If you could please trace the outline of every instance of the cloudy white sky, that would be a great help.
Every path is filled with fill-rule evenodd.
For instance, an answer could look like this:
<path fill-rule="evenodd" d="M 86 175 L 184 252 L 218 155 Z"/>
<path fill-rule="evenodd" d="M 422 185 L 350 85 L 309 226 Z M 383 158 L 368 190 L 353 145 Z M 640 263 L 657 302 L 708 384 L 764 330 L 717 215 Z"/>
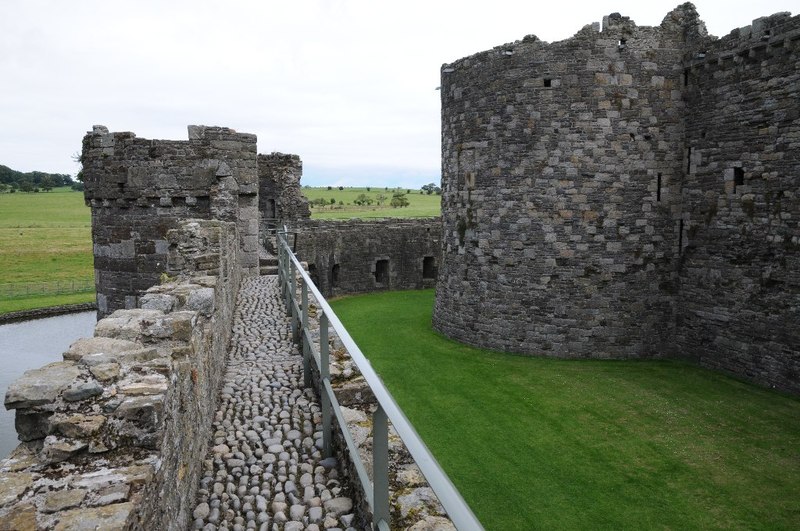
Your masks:
<path fill-rule="evenodd" d="M 82 135 L 94 124 L 105 124 L 113 131 L 132 131 L 144 138 L 187 139 L 187 124 L 221 125 L 258 135 L 259 152 L 299 153 L 304 162 L 304 185 L 366 184 L 414 187 L 439 179 L 439 65 L 532 34 L 550 42 L 568 38 L 582 27 L 616 11 L 631 17 L 640 25 L 658 25 L 678 0 L 513 1 L 509 0 L 400 0 L 190 1 L 0 0 L 0 163 L 22 171 L 38 170 L 74 174 L 79 169 L 71 156 L 79 151 Z M 711 34 L 722 36 L 755 18 L 781 11 L 797 11 L 797 0 L 698 0 L 694 1 Z"/>

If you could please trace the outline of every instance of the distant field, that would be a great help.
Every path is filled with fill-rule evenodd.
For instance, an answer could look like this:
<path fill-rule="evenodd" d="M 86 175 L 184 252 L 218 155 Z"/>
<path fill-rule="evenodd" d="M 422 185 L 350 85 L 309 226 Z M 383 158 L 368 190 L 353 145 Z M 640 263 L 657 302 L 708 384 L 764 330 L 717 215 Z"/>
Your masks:
<path fill-rule="evenodd" d="M 10 284 L 92 280 L 93 274 L 90 210 L 84 204 L 83 193 L 73 191 L 68 188 L 58 188 L 50 192 L 30 193 L 0 194 L 0 279 L 0 293 Z M 20 309 L 49 306 L 73 301 L 75 296 L 55 295 L 49 296 L 37 295 L 29 297 L 0 298 L 0 313 Z M 93 300 L 93 293 L 81 293 L 76 302 L 84 302 Z"/>
<path fill-rule="evenodd" d="M 313 219 L 381 218 L 388 217 L 409 218 L 439 216 L 441 211 L 441 196 L 434 194 L 420 194 L 418 190 L 397 188 L 372 187 L 368 190 L 367 188 L 355 188 L 345 187 L 342 191 L 335 187 L 329 190 L 325 187 L 304 187 L 301 192 L 311 201 L 318 198 L 325 198 L 329 203 L 331 199 L 335 199 L 335 205 L 330 205 L 323 207 L 315 207 L 311 209 Z M 410 204 L 406 207 L 394 208 L 389 205 L 394 192 L 404 192 Z M 374 201 L 371 206 L 360 206 L 353 203 L 363 193 Z M 381 205 L 377 205 L 377 199 L 380 194 L 386 197 L 385 202 Z"/>
<path fill-rule="evenodd" d="M 64 188 L 56 188 L 52 192 L 0 194 L 0 290 L 0 313 L 78 302 L 88 302 L 94 299 L 94 292 L 63 293 L 63 283 L 68 281 L 85 282 L 93 280 L 93 266 L 90 209 L 84 205 L 83 193 Z M 312 217 L 316 219 L 332 219 L 393 217 L 406 218 L 437 216 L 440 212 L 441 196 L 422 194 L 417 189 L 405 194 L 410 203 L 408 207 L 394 208 L 388 205 L 395 190 L 407 193 L 407 189 L 363 188 L 302 188 L 303 193 L 311 200 L 321 197 L 329 201 L 334 198 L 337 205 L 312 208 Z M 371 206 L 358 206 L 353 203 L 360 194 L 365 194 L 374 201 Z M 380 193 L 386 197 L 384 205 L 376 205 Z M 46 283 L 54 288 L 42 287 Z"/>

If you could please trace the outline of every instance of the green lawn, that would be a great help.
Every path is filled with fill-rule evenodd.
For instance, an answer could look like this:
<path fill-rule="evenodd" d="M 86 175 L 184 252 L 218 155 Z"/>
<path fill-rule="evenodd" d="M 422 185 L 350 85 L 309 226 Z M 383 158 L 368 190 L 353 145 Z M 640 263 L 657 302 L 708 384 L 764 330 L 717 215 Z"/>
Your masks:
<path fill-rule="evenodd" d="M 796 529 L 800 528 L 800 401 L 685 363 L 665 361 L 573 361 L 522 357 L 471 348 L 446 339 L 430 329 L 433 290 L 374 294 L 334 300 L 333 307 L 487 530 L 574 529 Z"/>
<path fill-rule="evenodd" d="M 302 194 L 311 201 L 318 198 L 335 199 L 336 204 L 323 207 L 315 207 L 311 209 L 313 219 L 383 218 L 392 217 L 408 218 L 438 216 L 441 210 L 441 196 L 434 194 L 430 195 L 420 194 L 418 190 L 399 189 L 382 187 L 358 188 L 345 187 L 342 191 L 335 187 L 330 190 L 325 187 L 303 187 Z M 404 192 L 410 204 L 406 207 L 393 208 L 389 204 L 394 192 Z M 374 200 L 373 204 L 368 206 L 358 206 L 353 203 L 360 194 L 364 194 Z M 377 200 L 379 193 L 387 198 L 381 206 L 377 205 Z"/>
<path fill-rule="evenodd" d="M 0 294 L 4 285 L 22 283 L 93 279 L 93 272 L 90 209 L 84 205 L 83 192 L 73 192 L 68 188 L 58 188 L 51 192 L 31 193 L 0 194 L 0 272 Z M 17 298 L 13 301 L 5 299 L 0 302 L 0 312 L 9 311 L 9 304 L 17 309 L 48 306 L 61 303 L 61 296 L 47 297 L 38 296 L 24 300 Z M 83 294 L 82 299 L 86 299 L 87 295 Z"/>

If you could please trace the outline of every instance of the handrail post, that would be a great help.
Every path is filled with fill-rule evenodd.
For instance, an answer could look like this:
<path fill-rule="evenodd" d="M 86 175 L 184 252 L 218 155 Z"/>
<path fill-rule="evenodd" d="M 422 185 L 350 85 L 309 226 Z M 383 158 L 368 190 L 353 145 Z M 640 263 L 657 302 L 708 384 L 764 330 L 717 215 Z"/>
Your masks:
<path fill-rule="evenodd" d="M 388 424 L 387 415 L 379 403 L 373 417 L 373 529 L 378 529 L 383 520 L 387 525 L 390 521 L 389 500 L 388 465 Z"/>
<path fill-rule="evenodd" d="M 301 277 L 301 325 L 300 329 L 303 360 L 304 386 L 308 388 L 312 386 L 311 369 L 311 347 L 307 340 L 306 333 L 308 326 L 308 287 L 305 279 Z"/>
<path fill-rule="evenodd" d="M 320 393 L 321 399 L 323 438 L 323 456 L 326 458 L 332 456 L 331 426 L 332 422 L 331 402 L 327 392 L 325 382 L 330 380 L 329 355 L 329 345 L 328 328 L 329 324 L 327 315 L 322 310 L 319 320 L 319 339 L 321 392 Z"/>
<path fill-rule="evenodd" d="M 297 323 L 298 317 L 296 313 L 294 301 L 296 297 L 296 281 L 295 266 L 292 260 L 290 261 L 288 270 L 289 276 L 289 291 L 287 299 L 290 307 L 289 311 L 291 319 L 291 324 L 292 336 L 295 341 L 297 338 Z"/>

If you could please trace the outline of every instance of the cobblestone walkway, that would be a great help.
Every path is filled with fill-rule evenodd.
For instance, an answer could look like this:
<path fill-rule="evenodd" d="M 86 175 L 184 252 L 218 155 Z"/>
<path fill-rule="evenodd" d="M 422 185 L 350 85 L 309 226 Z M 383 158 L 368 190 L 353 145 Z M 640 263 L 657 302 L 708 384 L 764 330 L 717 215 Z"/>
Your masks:
<path fill-rule="evenodd" d="M 312 392 L 303 388 L 302 360 L 297 347 L 292 341 L 290 325 L 281 302 L 277 276 L 262 276 L 243 281 L 239 297 L 228 361 L 219 407 L 214 420 L 212 446 L 206 458 L 192 524 L 192 529 L 225 530 L 318 531 L 324 529 L 352 529 L 352 500 L 343 496 L 334 459 L 323 460 L 319 449 L 322 445 L 320 408 Z"/>

